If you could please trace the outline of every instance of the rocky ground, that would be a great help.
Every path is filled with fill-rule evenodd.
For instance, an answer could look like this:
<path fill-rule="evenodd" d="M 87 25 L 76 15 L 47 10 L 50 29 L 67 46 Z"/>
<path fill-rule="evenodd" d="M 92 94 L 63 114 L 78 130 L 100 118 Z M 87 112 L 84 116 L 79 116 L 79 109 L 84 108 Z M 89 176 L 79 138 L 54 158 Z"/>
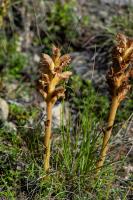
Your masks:
<path fill-rule="evenodd" d="M 19 119 L 28 120 L 25 126 L 25 129 L 33 129 L 39 125 L 43 136 L 44 124 L 46 116 L 46 105 L 36 89 L 36 81 L 38 78 L 38 67 L 40 59 L 40 53 L 46 49 L 47 44 L 43 42 L 43 34 L 45 38 L 47 34 L 44 30 L 43 31 L 45 23 L 40 17 L 44 18 L 47 12 L 46 8 L 51 6 L 54 3 L 46 1 L 47 7 L 43 1 L 40 1 L 39 7 L 35 1 L 34 5 L 34 16 L 29 11 L 29 7 L 24 6 L 23 8 L 19 7 L 17 3 L 12 10 L 16 15 L 15 28 L 13 35 L 6 26 L 5 30 L 8 37 L 12 37 L 12 35 L 18 36 L 17 45 L 17 52 L 22 52 L 28 61 L 28 62 L 20 72 L 21 76 L 12 78 L 4 75 L 6 71 L 3 65 L 0 65 L 1 69 L 0 96 L 1 94 L 0 103 L 0 117 L 1 127 L 10 132 L 18 133 L 23 123 L 18 123 Z M 80 35 L 74 44 L 67 38 L 64 47 L 65 50 L 67 45 L 67 51 L 69 51 L 72 58 L 71 68 L 74 74 L 79 75 L 83 82 L 88 80 L 92 82 L 93 87 L 103 96 L 108 96 L 108 90 L 106 82 L 106 74 L 111 63 L 111 53 L 114 42 L 115 34 L 118 32 L 123 32 L 132 37 L 133 19 L 133 13 L 128 1 L 116 1 L 96 0 L 92 1 L 78 0 L 78 6 L 76 12 L 78 12 L 81 20 L 84 12 L 84 16 L 89 16 L 89 29 L 85 27 L 80 30 Z M 133 120 L 131 110 L 128 111 L 125 123 L 121 122 L 123 126 L 119 130 L 113 139 L 110 151 L 113 151 L 114 155 L 114 159 L 117 163 L 122 156 L 126 156 L 126 160 L 123 164 L 122 169 L 117 172 L 119 178 L 116 182 L 116 187 L 128 188 L 129 192 L 127 195 L 129 200 L 133 198 L 132 187 L 130 191 L 127 185 L 132 185 L 131 175 L 133 171 Z M 65 109 L 59 101 L 53 110 L 53 129 L 59 129 L 62 120 L 61 115 L 63 108 L 65 111 L 64 124 L 69 117 L 69 112 L 73 112 L 74 121 L 78 114 L 76 104 L 74 104 L 68 89 L 68 96 L 66 94 Z M 25 21 L 25 25 L 23 31 L 21 30 L 21 26 L 17 20 L 21 16 L 23 21 Z M 41 41 L 36 46 L 36 40 L 32 40 L 36 36 Z M 10 57 L 8 61 L 5 58 L 6 68 L 10 68 L 8 62 L 10 62 Z M 29 111 L 30 106 L 36 108 L 35 113 Z M 25 199 L 23 194 L 21 192 L 19 199 Z M 19 106 L 20 111 L 14 109 L 14 106 Z M 78 94 L 79 99 L 82 92 L 81 90 Z M 3 141 L 8 145 L 11 146 L 7 141 Z M 133 0 L 129 2 L 133 5 Z M 27 5 L 26 0 L 23 4 Z M 21 163 L 20 168 L 23 167 Z M 43 12 L 42 16 L 40 13 Z"/>

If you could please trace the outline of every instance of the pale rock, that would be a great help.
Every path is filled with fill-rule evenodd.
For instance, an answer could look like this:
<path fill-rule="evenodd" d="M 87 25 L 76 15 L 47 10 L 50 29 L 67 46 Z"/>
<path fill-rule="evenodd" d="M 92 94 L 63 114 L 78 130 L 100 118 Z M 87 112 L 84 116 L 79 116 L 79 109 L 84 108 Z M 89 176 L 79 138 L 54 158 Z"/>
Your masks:
<path fill-rule="evenodd" d="M 5 125 L 5 127 L 8 131 L 9 132 L 17 132 L 17 130 L 16 125 L 12 122 L 5 122 L 4 127 Z"/>
<path fill-rule="evenodd" d="M 66 125 L 66 123 L 69 118 L 69 112 L 68 103 L 63 103 L 65 104 L 60 103 L 60 104 L 54 106 L 52 111 L 53 117 L 52 124 L 53 122 L 53 127 L 55 128 L 59 128 L 62 124 L 63 122 L 63 125 Z"/>
<path fill-rule="evenodd" d="M 39 63 L 40 61 L 40 55 L 39 57 L 36 53 L 33 58 L 36 63 Z"/>
<path fill-rule="evenodd" d="M 16 97 L 16 91 L 18 87 L 18 81 L 13 81 L 15 82 L 9 82 L 11 83 L 6 82 L 4 85 L 6 90 L 6 94 L 9 100 L 10 99 L 15 99 Z"/>
<path fill-rule="evenodd" d="M 52 128 L 59 128 L 62 123 L 65 125 L 67 121 L 69 118 L 69 109 L 67 101 L 66 103 L 63 104 L 63 103 L 56 104 L 53 108 L 52 111 Z M 42 127 L 44 127 L 45 122 L 44 124 L 45 120 L 46 122 L 46 104 L 45 102 L 42 102 L 41 101 L 40 106 L 42 110 L 41 118 L 42 120 L 40 122 Z"/>
<path fill-rule="evenodd" d="M 2 121 L 6 121 L 8 118 L 9 111 L 9 107 L 7 103 L 4 99 L 0 98 L 0 120 Z"/>
<path fill-rule="evenodd" d="M 102 3 L 113 4 L 122 6 L 129 5 L 133 5 L 133 0 L 101 0 Z"/>

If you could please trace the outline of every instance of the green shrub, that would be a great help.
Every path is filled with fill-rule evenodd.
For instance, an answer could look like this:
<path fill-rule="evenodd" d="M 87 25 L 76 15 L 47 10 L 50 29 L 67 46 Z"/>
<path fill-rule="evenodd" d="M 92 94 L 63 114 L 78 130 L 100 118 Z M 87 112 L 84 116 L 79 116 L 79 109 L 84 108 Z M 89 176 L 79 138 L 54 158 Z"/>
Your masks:
<path fill-rule="evenodd" d="M 45 43 L 54 42 L 62 42 L 66 41 L 71 42 L 76 42 L 77 38 L 77 36 L 79 36 L 82 30 L 82 27 L 88 25 L 89 19 L 87 16 L 79 16 L 78 9 L 78 5 L 76 1 L 75 0 L 69 1 L 65 1 L 63 4 L 60 0 L 56 0 L 58 1 L 54 2 L 50 9 L 51 10 L 47 13 L 46 22 L 46 27 L 47 37 L 44 41 Z"/>
<path fill-rule="evenodd" d="M 7 76 L 11 76 L 13 78 L 19 78 L 22 70 L 27 64 L 27 59 L 26 55 L 17 49 L 18 47 L 19 49 L 19 38 L 15 36 L 8 41 L 6 36 L 2 34 L 1 33 L 0 40 L 0 64 L 2 67 L 4 72 Z"/>

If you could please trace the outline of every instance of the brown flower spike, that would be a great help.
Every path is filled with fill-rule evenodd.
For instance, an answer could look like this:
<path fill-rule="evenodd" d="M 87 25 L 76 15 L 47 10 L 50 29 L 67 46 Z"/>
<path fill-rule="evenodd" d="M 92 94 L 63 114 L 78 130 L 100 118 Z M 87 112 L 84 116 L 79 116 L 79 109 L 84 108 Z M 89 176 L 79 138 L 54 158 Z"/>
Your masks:
<path fill-rule="evenodd" d="M 113 53 L 113 65 L 110 70 L 107 76 L 107 80 L 112 98 L 115 96 L 117 96 L 120 102 L 126 97 L 126 95 L 130 88 L 130 86 L 128 82 L 129 78 L 130 77 L 132 73 L 132 69 L 130 65 L 132 65 L 133 63 L 133 40 L 129 39 L 124 35 L 122 34 L 118 34 L 117 37 L 118 45 L 114 48 Z"/>
<path fill-rule="evenodd" d="M 109 90 L 112 98 L 109 115 L 108 120 L 107 128 L 104 135 L 102 147 L 99 160 L 97 163 L 97 172 L 99 172 L 100 168 L 103 166 L 108 149 L 108 143 L 111 136 L 115 118 L 118 107 L 121 101 L 124 100 L 127 94 L 131 87 L 129 83 L 129 77 L 130 79 L 133 75 L 133 71 L 132 67 L 133 63 L 133 40 L 129 38 L 122 34 L 118 34 L 116 38 L 117 42 L 117 44 L 113 50 L 113 63 L 111 68 L 107 75 L 107 81 L 109 86 Z"/>
<path fill-rule="evenodd" d="M 62 86 L 57 86 L 59 85 L 61 81 L 68 79 L 69 77 L 72 73 L 69 71 L 62 72 L 64 68 L 68 66 L 71 60 L 69 55 L 68 54 L 61 56 L 61 54 L 60 49 L 54 46 L 53 46 L 52 50 L 52 54 L 51 58 L 48 54 L 42 54 L 42 57 L 40 62 L 41 72 L 41 77 L 39 81 L 40 83 L 40 92 L 44 98 L 46 102 L 47 106 L 47 117 L 45 133 L 44 142 L 45 151 L 44 154 L 44 168 L 46 172 L 49 170 L 50 151 L 51 135 L 51 130 L 52 112 L 52 108 L 58 98 L 63 97 L 65 96 L 64 91 L 65 93 L 65 88 Z"/>

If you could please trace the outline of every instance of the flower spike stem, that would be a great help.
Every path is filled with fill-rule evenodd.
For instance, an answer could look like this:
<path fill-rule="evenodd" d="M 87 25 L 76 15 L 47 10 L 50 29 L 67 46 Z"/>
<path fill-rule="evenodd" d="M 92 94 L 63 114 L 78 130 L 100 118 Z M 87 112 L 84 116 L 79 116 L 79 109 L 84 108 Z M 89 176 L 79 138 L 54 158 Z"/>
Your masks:
<path fill-rule="evenodd" d="M 116 38 L 117 42 L 117 44 L 113 51 L 113 63 L 111 68 L 107 75 L 107 81 L 109 86 L 109 90 L 112 98 L 111 105 L 109 113 L 108 121 L 106 130 L 104 134 L 102 146 L 99 159 L 96 166 L 96 173 L 97 175 L 103 165 L 106 158 L 107 153 L 109 146 L 109 142 L 112 132 L 117 110 L 121 102 L 125 99 L 127 94 L 131 87 L 131 85 L 129 85 L 129 79 L 132 77 L 133 73 L 133 69 L 130 67 L 133 63 L 133 41 L 122 34 L 118 34 Z"/>
<path fill-rule="evenodd" d="M 44 143 L 45 150 L 44 155 L 44 167 L 45 171 L 49 171 L 48 170 L 50 166 L 49 167 L 50 158 L 50 154 L 51 138 L 51 131 L 52 115 L 52 104 L 49 102 L 46 107 L 47 107 L 47 120 L 45 126 L 46 126 L 45 130 Z"/>
<path fill-rule="evenodd" d="M 99 160 L 96 167 L 97 171 L 98 173 L 100 169 L 103 166 L 106 156 L 109 146 L 109 141 L 112 133 L 112 129 L 114 124 L 116 114 L 119 104 L 117 97 L 114 97 L 112 100 L 112 101 L 109 114 L 107 128 L 105 133 L 104 134 L 103 142 L 100 156 Z"/>
<path fill-rule="evenodd" d="M 64 97 L 65 95 L 65 88 L 62 86 L 57 86 L 59 85 L 61 81 L 68 79 L 69 77 L 72 73 L 69 71 L 62 72 L 65 67 L 69 64 L 71 59 L 70 58 L 68 54 L 61 56 L 61 54 L 60 49 L 53 46 L 52 53 L 52 57 L 51 57 L 47 54 L 42 54 L 42 57 L 40 63 L 41 72 L 41 76 L 39 82 L 39 90 L 46 102 L 46 109 L 47 119 L 45 123 L 45 127 L 44 146 L 44 168 L 45 172 L 48 172 L 50 168 L 50 154 L 51 138 L 52 118 L 52 109 L 57 100 L 61 97 Z"/>

